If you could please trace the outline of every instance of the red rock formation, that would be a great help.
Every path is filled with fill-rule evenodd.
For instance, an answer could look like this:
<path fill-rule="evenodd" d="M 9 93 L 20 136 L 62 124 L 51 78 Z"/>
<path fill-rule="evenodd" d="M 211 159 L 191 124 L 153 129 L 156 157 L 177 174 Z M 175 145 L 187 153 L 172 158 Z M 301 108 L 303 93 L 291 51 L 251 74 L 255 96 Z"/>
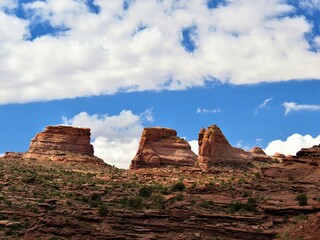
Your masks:
<path fill-rule="evenodd" d="M 36 135 L 36 137 L 32 139 L 30 144 L 29 153 L 50 154 L 55 154 L 60 151 L 65 152 L 69 152 L 78 153 L 90 156 L 93 156 L 93 147 L 90 143 L 90 128 L 77 128 L 69 126 L 48 126 L 44 131 Z"/>
<path fill-rule="evenodd" d="M 93 147 L 90 143 L 90 137 L 91 133 L 89 128 L 79 128 L 68 126 L 47 126 L 44 131 L 36 135 L 31 141 L 30 147 L 28 152 L 23 155 L 23 157 L 28 158 L 47 159 L 59 161 L 79 161 L 83 162 L 104 163 L 102 159 L 95 157 Z"/>
<path fill-rule="evenodd" d="M 177 132 L 174 130 L 166 128 L 146 128 L 143 130 L 138 149 L 136 155 L 132 161 L 129 169 L 136 169 L 146 167 L 159 167 L 165 165 L 190 166 L 194 165 L 197 158 L 196 154 L 192 152 L 191 147 L 187 141 L 181 138 L 177 137 Z"/>
<path fill-rule="evenodd" d="M 262 155 L 265 155 L 266 157 L 266 153 L 259 147 L 257 146 L 253 148 L 250 150 L 250 154 L 251 153 Z"/>
<path fill-rule="evenodd" d="M 299 151 L 296 153 L 296 157 L 301 159 L 311 159 L 320 160 L 320 144 L 318 145 L 316 145 L 310 148 L 303 148 Z"/>
<path fill-rule="evenodd" d="M 226 162 L 236 162 L 249 160 L 262 161 L 271 161 L 271 158 L 267 156 L 261 148 L 257 147 L 253 148 L 249 153 L 241 149 L 232 147 L 227 140 L 220 129 L 217 125 L 212 125 L 206 129 L 202 128 L 199 133 L 198 141 L 199 147 L 199 154 L 197 163 L 202 170 L 206 170 L 215 163 Z"/>
<path fill-rule="evenodd" d="M 199 145 L 199 149 L 198 164 L 202 169 L 206 169 L 212 165 L 212 164 L 226 161 L 249 160 L 250 158 L 250 154 L 244 150 L 232 147 L 227 140 L 220 129 L 217 125 L 212 125 L 206 129 L 202 128 L 199 133 L 198 143 Z"/>
<path fill-rule="evenodd" d="M 276 152 L 272 157 L 277 158 L 281 158 L 279 159 L 283 158 L 287 158 L 286 157 L 284 154 Z"/>

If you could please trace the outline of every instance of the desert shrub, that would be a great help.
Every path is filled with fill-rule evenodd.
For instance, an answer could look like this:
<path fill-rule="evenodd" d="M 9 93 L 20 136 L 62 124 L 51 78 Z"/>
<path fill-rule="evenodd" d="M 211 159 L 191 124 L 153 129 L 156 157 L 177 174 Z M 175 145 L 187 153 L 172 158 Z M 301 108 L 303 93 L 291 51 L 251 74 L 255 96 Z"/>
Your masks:
<path fill-rule="evenodd" d="M 150 197 L 152 194 L 153 190 L 152 186 L 142 186 L 139 190 L 139 196 L 146 198 Z"/>
<path fill-rule="evenodd" d="M 208 201 L 204 201 L 198 204 L 198 206 L 202 208 L 206 208 L 206 209 L 210 207 L 210 203 Z"/>
<path fill-rule="evenodd" d="M 244 192 L 242 192 L 241 196 L 244 197 L 248 197 L 252 194 L 246 191 Z"/>
<path fill-rule="evenodd" d="M 165 200 L 163 196 L 159 194 L 155 195 L 154 195 L 152 199 L 153 201 L 154 206 L 157 208 L 159 208 L 164 209 L 165 205 Z"/>
<path fill-rule="evenodd" d="M 295 180 L 294 179 L 293 175 L 291 174 L 288 175 L 288 180 L 291 181 Z"/>
<path fill-rule="evenodd" d="M 308 204 L 308 198 L 306 194 L 304 193 L 297 195 L 295 199 L 297 202 L 298 200 L 299 205 L 302 206 L 307 206 Z"/>
<path fill-rule="evenodd" d="M 91 200 L 94 201 L 99 201 L 101 199 L 101 195 L 98 193 L 93 193 L 91 196 Z"/>
<path fill-rule="evenodd" d="M 240 211 L 251 211 L 249 212 L 255 211 L 256 207 L 255 205 L 256 201 L 254 198 L 250 197 L 249 199 L 248 197 L 247 203 L 243 203 L 239 201 L 232 203 L 230 210 L 232 213 Z"/>
<path fill-rule="evenodd" d="M 175 196 L 175 200 L 177 201 L 181 201 L 184 200 L 184 196 L 181 194 L 179 194 Z"/>
<path fill-rule="evenodd" d="M 125 207 L 127 207 L 131 209 L 142 209 L 144 206 L 143 202 L 143 198 L 140 196 L 137 196 L 133 197 L 129 197 L 131 198 L 124 197 L 121 201 L 122 205 Z"/>
<path fill-rule="evenodd" d="M 108 212 L 107 206 L 106 205 L 102 203 L 98 208 L 98 212 L 100 216 L 106 216 Z"/>
<path fill-rule="evenodd" d="M 186 187 L 184 183 L 183 182 L 179 182 L 175 184 L 171 187 L 171 190 L 174 192 L 181 191 L 185 190 Z"/>

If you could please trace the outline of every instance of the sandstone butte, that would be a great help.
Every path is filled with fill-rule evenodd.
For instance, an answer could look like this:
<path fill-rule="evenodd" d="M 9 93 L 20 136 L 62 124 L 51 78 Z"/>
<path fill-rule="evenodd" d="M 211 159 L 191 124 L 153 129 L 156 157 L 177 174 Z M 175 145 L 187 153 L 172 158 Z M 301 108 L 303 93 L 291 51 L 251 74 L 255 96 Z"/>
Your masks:
<path fill-rule="evenodd" d="M 130 165 L 130 169 L 135 169 L 147 167 L 158 167 L 167 165 L 186 166 L 190 166 L 194 165 L 197 159 L 197 155 L 191 150 L 191 147 L 187 141 L 177 136 L 177 132 L 173 129 L 156 127 L 154 128 L 145 128 L 142 133 L 139 145 L 137 152 Z"/>
<path fill-rule="evenodd" d="M 197 164 L 201 169 L 206 170 L 216 163 L 231 162 L 242 162 L 251 160 L 262 161 L 271 161 L 271 158 L 266 155 L 262 149 L 258 147 L 254 147 L 250 152 L 245 151 L 242 149 L 232 147 L 220 129 L 217 125 L 211 125 L 206 129 L 202 128 L 199 133 L 198 137 L 199 153 Z"/>
<path fill-rule="evenodd" d="M 44 131 L 39 133 L 32 139 L 30 144 L 29 151 L 21 155 L 26 158 L 49 159 L 59 161 L 79 161 L 84 162 L 99 163 L 104 164 L 103 160 L 98 158 L 94 156 L 94 151 L 93 147 L 90 143 L 90 137 L 91 133 L 89 128 L 79 128 L 68 126 L 47 126 Z M 6 154 L 10 156 L 10 153 Z"/>

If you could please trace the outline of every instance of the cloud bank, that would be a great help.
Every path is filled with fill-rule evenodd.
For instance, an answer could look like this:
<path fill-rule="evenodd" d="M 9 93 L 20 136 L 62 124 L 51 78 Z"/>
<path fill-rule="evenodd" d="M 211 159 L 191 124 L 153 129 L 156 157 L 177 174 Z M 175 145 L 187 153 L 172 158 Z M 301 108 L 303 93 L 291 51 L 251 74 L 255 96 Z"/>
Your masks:
<path fill-rule="evenodd" d="M 265 150 L 266 154 L 271 156 L 275 154 L 276 152 L 285 154 L 286 155 L 294 155 L 302 148 L 306 148 L 314 146 L 312 145 L 316 145 L 320 144 L 320 135 L 314 138 L 310 135 L 307 135 L 303 136 L 299 134 L 294 134 L 286 138 L 288 139 L 284 141 L 280 140 L 277 140 L 271 141 L 268 145 Z"/>
<path fill-rule="evenodd" d="M 320 39 L 312 31 L 314 23 L 302 15 L 298 16 L 296 7 L 282 0 L 231 0 L 214 7 L 206 1 L 185 0 L 181 1 L 168 0 L 160 1 L 153 0 L 119 1 L 50 0 L 22 3 L 12 0 L 1 0 L 0 5 L 0 104 L 69 98 L 122 92 L 152 90 L 176 90 L 205 85 L 209 81 L 218 81 L 233 84 L 250 84 L 264 82 L 286 81 L 293 79 L 319 79 L 319 45 L 311 46 L 311 42 L 315 43 Z M 310 5 L 305 1 L 301 6 L 309 9 Z M 15 16 L 18 11 L 20 18 Z"/>
<path fill-rule="evenodd" d="M 118 115 L 114 115 L 110 116 L 106 114 L 104 115 L 90 115 L 86 112 L 82 112 L 69 119 L 63 117 L 63 124 L 78 127 L 87 127 L 91 128 L 91 138 L 94 149 L 95 155 L 103 159 L 107 163 L 122 168 L 128 168 L 130 163 L 138 149 L 139 141 L 143 128 L 143 122 L 148 121 L 152 121 L 152 114 L 150 109 L 139 115 L 134 114 L 129 110 L 124 110 Z"/>

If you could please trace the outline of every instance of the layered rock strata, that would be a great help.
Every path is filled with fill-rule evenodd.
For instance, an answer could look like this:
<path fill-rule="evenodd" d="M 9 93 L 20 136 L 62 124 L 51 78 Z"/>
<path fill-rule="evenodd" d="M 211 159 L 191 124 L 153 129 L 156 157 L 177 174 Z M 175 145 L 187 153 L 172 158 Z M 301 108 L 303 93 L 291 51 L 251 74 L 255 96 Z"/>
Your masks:
<path fill-rule="evenodd" d="M 316 145 L 310 148 L 303 148 L 295 154 L 297 158 L 305 159 L 309 159 L 320 160 L 320 144 L 318 145 Z"/>
<path fill-rule="evenodd" d="M 177 136 L 177 132 L 173 129 L 156 127 L 157 128 L 145 128 L 142 133 L 140 141 L 138 150 L 135 156 L 130 165 L 130 169 L 135 169 L 147 167 L 159 167 L 167 165 L 186 166 L 190 166 L 194 165 L 197 159 L 197 155 L 191 150 L 191 147 L 187 141 Z"/>
<path fill-rule="evenodd" d="M 249 160 L 264 161 L 271 161 L 271 158 L 267 156 L 261 148 L 257 147 L 253 148 L 250 152 L 245 151 L 242 149 L 232 147 L 220 129 L 217 125 L 212 125 L 206 129 L 202 128 L 199 133 L 198 139 L 199 149 L 198 159 L 197 163 L 199 167 L 205 170 L 211 166 L 216 163 L 231 162 L 241 162 Z"/>
<path fill-rule="evenodd" d="M 90 137 L 91 133 L 89 128 L 79 128 L 68 126 L 47 126 L 44 131 L 38 134 L 32 139 L 30 144 L 29 151 L 22 156 L 28 158 L 48 159 L 62 161 L 78 161 L 91 162 L 102 163 L 104 161 L 94 156 L 94 151 L 93 147 L 90 143 Z"/>
<path fill-rule="evenodd" d="M 90 143 L 90 137 L 91 133 L 89 128 L 78 128 L 67 126 L 47 126 L 44 131 L 38 134 L 32 139 L 30 144 L 29 153 L 50 154 L 55 154 L 60 151 L 65 152 L 69 152 L 78 153 L 90 156 L 93 156 L 93 147 Z"/>

